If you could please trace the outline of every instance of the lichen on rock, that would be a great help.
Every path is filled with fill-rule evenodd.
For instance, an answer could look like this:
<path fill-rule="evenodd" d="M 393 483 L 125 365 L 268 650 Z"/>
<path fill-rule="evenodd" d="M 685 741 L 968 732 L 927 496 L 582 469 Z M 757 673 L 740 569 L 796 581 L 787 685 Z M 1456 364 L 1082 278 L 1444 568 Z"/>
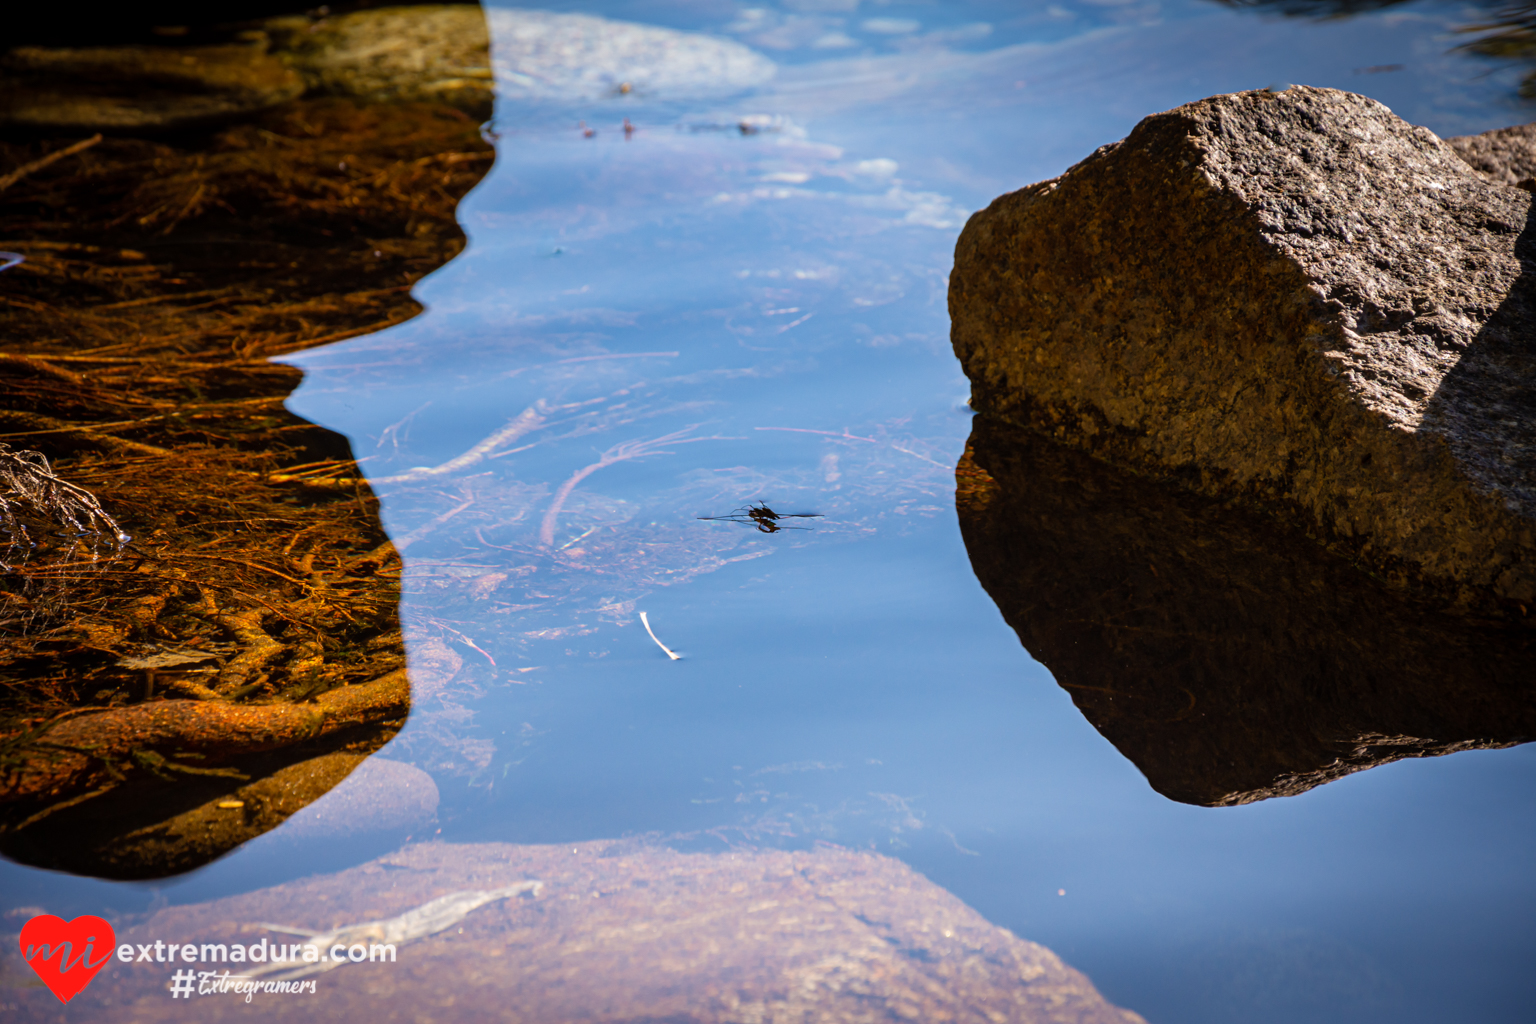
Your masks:
<path fill-rule="evenodd" d="M 1335 90 L 1295 87 L 1216 96 L 1147 118 L 1123 141 L 1102 148 L 1058 178 L 1003 196 L 970 220 L 957 246 L 950 296 L 954 347 L 973 382 L 975 408 L 1135 471 L 1248 505 L 1296 526 L 1394 584 L 1426 592 L 1463 611 L 1523 617 L 1536 597 L 1536 356 L 1529 192 L 1484 180 L 1432 132 L 1407 124 L 1374 100 Z"/>

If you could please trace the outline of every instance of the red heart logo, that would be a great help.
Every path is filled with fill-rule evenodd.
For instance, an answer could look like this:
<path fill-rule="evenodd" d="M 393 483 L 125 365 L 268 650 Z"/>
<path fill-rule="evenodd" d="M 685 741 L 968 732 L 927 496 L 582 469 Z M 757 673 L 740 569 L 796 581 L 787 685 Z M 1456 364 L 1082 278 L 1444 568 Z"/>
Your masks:
<path fill-rule="evenodd" d="M 111 958 L 115 949 L 115 933 L 110 924 L 98 916 L 82 915 L 69 922 L 53 915 L 39 915 L 29 920 L 21 931 L 19 945 L 23 957 L 58 998 L 66 1003 L 82 990 Z M 105 950 L 97 959 L 96 950 Z"/>

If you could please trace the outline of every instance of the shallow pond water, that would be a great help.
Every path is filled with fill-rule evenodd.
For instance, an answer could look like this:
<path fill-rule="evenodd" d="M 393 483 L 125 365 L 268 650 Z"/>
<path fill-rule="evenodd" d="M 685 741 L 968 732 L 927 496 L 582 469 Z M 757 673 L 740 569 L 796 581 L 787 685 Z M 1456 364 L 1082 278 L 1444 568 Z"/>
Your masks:
<path fill-rule="evenodd" d="M 1202 2 L 925 3 L 789 0 L 752 6 L 614 0 L 547 7 L 733 38 L 779 64 L 772 80 L 732 94 L 704 80 L 562 98 L 503 95 L 493 123 L 497 165 L 459 210 L 471 247 L 415 290 L 428 312 L 401 327 L 289 358 L 307 373 L 289 408 L 351 438 L 405 562 L 402 615 L 417 685 L 412 721 L 382 756 L 431 772 L 442 798 L 431 838 L 448 843 L 581 844 L 631 835 L 684 851 L 871 849 L 905 861 L 995 923 L 1055 951 L 1117 1005 L 1161 1022 L 1525 1021 L 1532 1007 L 1536 755 L 1523 747 L 1388 764 L 1292 797 L 1227 808 L 1189 807 L 1156 794 L 1030 657 L 978 583 L 956 524 L 953 471 L 971 428 L 967 383 L 949 350 L 945 293 L 954 241 L 968 214 L 1002 192 L 1054 175 L 1153 112 L 1216 93 L 1297 83 L 1362 91 L 1445 137 L 1522 122 L 1508 75 L 1451 51 L 1468 10 L 1414 4 L 1342 20 L 1279 19 Z M 90 881 L 6 867 L 4 883 L 84 914 L 192 904 L 359 863 L 383 851 L 337 839 L 283 845 L 281 828 L 201 871 L 152 885 Z M 821 517 L 778 520 L 776 533 L 720 519 L 753 505 Z"/>

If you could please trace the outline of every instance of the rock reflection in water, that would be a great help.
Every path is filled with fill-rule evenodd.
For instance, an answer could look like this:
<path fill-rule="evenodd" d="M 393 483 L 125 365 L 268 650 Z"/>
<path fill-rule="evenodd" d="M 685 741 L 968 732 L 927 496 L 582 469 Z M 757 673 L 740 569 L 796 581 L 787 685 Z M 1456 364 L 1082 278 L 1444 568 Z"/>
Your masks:
<path fill-rule="evenodd" d="M 1225 806 L 1296 793 L 1366 768 L 1402 758 L 1511 745 L 1536 737 L 1536 707 L 1529 684 L 1536 675 L 1536 637 L 1492 624 L 1473 623 L 1414 604 L 1377 586 L 1369 576 L 1272 522 L 1104 465 L 1080 453 L 978 417 L 957 474 L 957 507 L 973 570 L 1032 655 L 1052 671 L 1087 719 L 1144 773 L 1155 790 L 1179 802 Z"/>
<path fill-rule="evenodd" d="M 311 933 L 399 937 L 395 963 L 351 963 L 319 975 L 317 997 L 256 993 L 248 1007 L 242 994 L 206 995 L 172 1001 L 165 994 L 170 964 L 113 964 L 75 1003 L 94 1020 L 220 1020 L 248 1017 L 258 1002 L 315 998 L 304 1010 L 331 1020 L 418 1021 L 434 1008 L 453 1020 L 585 1021 L 906 1020 L 1040 1024 L 1138 1024 L 1143 1018 L 1108 1004 L 1086 978 L 1047 949 L 993 925 L 952 895 L 894 859 L 832 847 L 800 852 L 682 853 L 634 839 L 553 846 L 421 844 L 349 870 L 208 903 L 164 909 L 118 934 L 122 943 L 302 943 Z M 57 1013 L 46 989 L 19 992 L 21 1020 Z M 233 964 L 198 964 L 198 970 L 250 971 Z"/>

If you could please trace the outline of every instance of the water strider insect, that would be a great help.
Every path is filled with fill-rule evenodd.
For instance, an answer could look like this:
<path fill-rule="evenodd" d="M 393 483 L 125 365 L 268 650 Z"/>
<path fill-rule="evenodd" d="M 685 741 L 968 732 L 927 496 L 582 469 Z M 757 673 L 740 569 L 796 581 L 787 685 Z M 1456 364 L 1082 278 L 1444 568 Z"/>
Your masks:
<path fill-rule="evenodd" d="M 822 514 L 806 513 L 778 513 L 767 506 L 765 502 L 760 501 L 738 508 L 728 515 L 715 517 L 696 517 L 701 520 L 726 521 L 755 525 L 760 532 L 773 533 L 785 529 L 808 529 L 808 527 L 779 526 L 778 520 L 790 518 L 821 518 Z"/>

